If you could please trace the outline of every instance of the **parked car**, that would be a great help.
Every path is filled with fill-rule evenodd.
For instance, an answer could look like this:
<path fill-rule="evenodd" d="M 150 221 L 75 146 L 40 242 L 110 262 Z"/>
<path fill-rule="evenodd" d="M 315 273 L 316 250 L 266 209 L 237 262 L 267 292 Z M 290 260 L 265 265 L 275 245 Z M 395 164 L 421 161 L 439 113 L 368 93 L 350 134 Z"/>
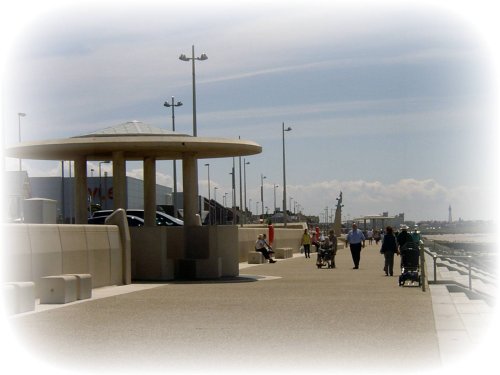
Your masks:
<path fill-rule="evenodd" d="M 141 218 L 136 216 L 128 215 L 127 214 L 127 219 L 129 227 L 135 227 L 144 226 L 144 220 Z M 102 225 L 105 224 L 105 220 L 110 215 L 105 215 L 107 216 L 96 216 L 88 219 L 88 224 L 98 224 Z"/>
<path fill-rule="evenodd" d="M 156 222 L 158 226 L 183 226 L 184 222 L 183 221 L 165 213 L 160 211 L 156 211 Z M 140 218 L 144 220 L 144 209 L 127 209 L 126 212 L 128 214 Z M 93 218 L 100 217 L 107 217 L 114 211 L 110 210 L 100 210 L 93 213 Z"/>

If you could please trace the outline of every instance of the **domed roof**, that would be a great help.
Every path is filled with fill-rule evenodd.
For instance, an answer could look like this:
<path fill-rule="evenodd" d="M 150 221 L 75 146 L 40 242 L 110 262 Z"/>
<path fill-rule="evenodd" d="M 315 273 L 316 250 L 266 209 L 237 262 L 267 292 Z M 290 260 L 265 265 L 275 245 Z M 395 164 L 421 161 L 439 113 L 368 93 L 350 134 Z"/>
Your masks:
<path fill-rule="evenodd" d="M 155 158 L 159 160 L 169 160 L 182 159 L 184 154 L 193 154 L 197 159 L 253 155 L 262 152 L 262 147 L 256 143 L 248 140 L 205 137 L 195 137 L 190 135 L 182 134 L 162 129 L 137 121 L 131 121 L 91 133 L 70 138 L 31 142 L 25 142 L 8 147 L 5 152 L 7 156 L 25 159 L 46 160 L 73 160 L 77 157 L 84 157 L 88 160 L 111 160 L 114 152 L 120 152 L 126 160 L 142 160 L 146 156 Z"/>
<path fill-rule="evenodd" d="M 188 136 L 190 135 L 174 132 L 169 130 L 163 129 L 141 122 L 142 121 L 133 120 L 114 126 L 108 127 L 104 129 L 94 132 L 87 134 L 74 137 L 73 138 L 101 137 L 112 136 L 158 136 L 162 136 L 166 135 L 171 136 Z"/>

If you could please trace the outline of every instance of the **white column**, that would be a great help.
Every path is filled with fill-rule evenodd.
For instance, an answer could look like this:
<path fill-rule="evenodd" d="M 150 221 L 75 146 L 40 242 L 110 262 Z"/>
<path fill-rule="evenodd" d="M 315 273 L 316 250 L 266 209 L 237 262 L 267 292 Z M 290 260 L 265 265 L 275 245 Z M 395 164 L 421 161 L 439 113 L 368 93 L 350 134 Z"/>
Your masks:
<path fill-rule="evenodd" d="M 75 224 L 88 224 L 88 198 L 87 175 L 87 169 L 86 160 L 85 156 L 79 156 L 74 161 L 75 174 L 74 185 L 74 195 L 75 199 L 74 203 L 75 213 Z"/>
<path fill-rule="evenodd" d="M 156 162 L 155 158 L 151 157 L 146 157 L 143 162 L 144 168 L 144 216 L 145 226 L 156 226 Z"/>
<path fill-rule="evenodd" d="M 126 170 L 124 154 L 123 152 L 113 152 L 113 206 L 114 210 L 120 208 L 127 209 L 126 190 Z"/>
<path fill-rule="evenodd" d="M 198 212 L 198 177 L 197 160 L 194 154 L 183 154 L 183 201 L 184 223 L 185 226 L 197 226 L 198 222 L 196 216 Z"/>

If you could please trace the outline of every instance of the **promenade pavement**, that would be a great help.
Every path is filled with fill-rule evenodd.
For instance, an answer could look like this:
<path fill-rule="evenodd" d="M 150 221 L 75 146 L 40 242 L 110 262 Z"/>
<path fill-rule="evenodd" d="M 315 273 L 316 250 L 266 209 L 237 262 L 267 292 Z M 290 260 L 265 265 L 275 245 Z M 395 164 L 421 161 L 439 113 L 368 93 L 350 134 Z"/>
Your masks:
<path fill-rule="evenodd" d="M 451 329 L 445 326 L 436 327 L 436 319 L 443 320 L 450 311 L 441 309 L 437 315 L 433 305 L 447 303 L 443 298 L 433 298 L 431 291 L 424 292 L 418 287 L 399 287 L 397 275 L 387 278 L 382 270 L 383 257 L 378 253 L 378 247 L 369 246 L 362 251 L 360 269 L 353 270 L 349 249 L 338 250 L 335 269 L 316 269 L 314 252 L 309 260 L 300 255 L 272 264 L 254 265 L 240 264 L 240 277 L 217 281 L 146 283 L 94 289 L 92 299 L 64 305 L 37 305 L 36 312 L 21 314 L 10 318 L 12 327 L 23 344 L 40 365 L 49 364 L 63 373 L 121 373 L 223 374 L 236 371 L 240 373 L 359 373 L 443 373 L 440 344 L 452 344 L 454 339 L 448 335 L 448 341 L 439 333 Z M 438 287 L 438 295 L 444 295 L 444 291 Z"/>

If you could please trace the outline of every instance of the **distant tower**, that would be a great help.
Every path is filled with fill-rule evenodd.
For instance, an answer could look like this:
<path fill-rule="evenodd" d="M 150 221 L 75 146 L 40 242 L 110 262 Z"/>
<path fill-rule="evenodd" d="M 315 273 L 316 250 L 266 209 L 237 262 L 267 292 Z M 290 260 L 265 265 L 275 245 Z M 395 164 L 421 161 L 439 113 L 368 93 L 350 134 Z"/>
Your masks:
<path fill-rule="evenodd" d="M 451 223 L 452 223 L 452 209 L 450 204 L 449 207 L 449 211 L 448 222 Z"/>

